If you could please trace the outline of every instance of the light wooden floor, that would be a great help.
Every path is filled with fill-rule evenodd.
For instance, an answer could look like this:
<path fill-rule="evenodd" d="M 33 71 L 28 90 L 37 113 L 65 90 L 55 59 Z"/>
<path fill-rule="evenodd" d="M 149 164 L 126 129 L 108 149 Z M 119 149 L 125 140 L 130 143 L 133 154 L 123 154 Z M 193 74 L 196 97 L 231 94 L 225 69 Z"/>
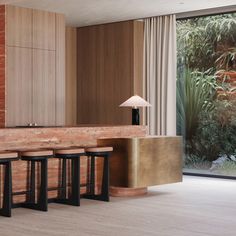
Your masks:
<path fill-rule="evenodd" d="M 12 219 L 0 217 L 0 236 L 88 236 L 157 236 L 236 236 L 236 181 L 203 178 L 199 177 L 185 177 L 183 183 L 162 186 L 151 188 L 148 196 L 133 198 L 112 198 L 110 203 L 106 203 L 86 200 L 82 199 L 81 207 L 74 207 L 54 204 L 50 204 L 49 209 L 47 213 L 23 209 L 14 209 Z"/>

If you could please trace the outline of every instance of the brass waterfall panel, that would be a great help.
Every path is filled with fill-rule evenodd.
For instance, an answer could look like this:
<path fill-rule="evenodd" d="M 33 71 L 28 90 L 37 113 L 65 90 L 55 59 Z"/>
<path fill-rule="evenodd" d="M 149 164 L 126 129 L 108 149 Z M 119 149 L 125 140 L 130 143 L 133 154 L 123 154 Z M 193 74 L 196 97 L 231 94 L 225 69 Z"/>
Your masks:
<path fill-rule="evenodd" d="M 182 138 L 178 136 L 169 137 L 165 136 L 150 136 L 152 137 L 134 138 L 102 139 L 98 140 L 98 145 L 108 145 L 114 147 L 114 152 L 112 153 L 110 165 L 111 176 L 110 181 L 112 186 L 127 187 L 131 187 L 136 188 L 179 182 L 182 181 Z"/>

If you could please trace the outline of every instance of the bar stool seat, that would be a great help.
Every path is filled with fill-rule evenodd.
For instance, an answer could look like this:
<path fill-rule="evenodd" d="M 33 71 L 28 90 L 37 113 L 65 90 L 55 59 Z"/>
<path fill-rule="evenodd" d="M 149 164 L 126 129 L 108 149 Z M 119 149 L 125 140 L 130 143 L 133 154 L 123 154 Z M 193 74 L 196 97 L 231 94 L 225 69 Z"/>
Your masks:
<path fill-rule="evenodd" d="M 23 159 L 27 160 L 27 158 L 31 158 L 32 159 L 37 158 L 35 159 L 40 158 L 45 158 L 45 156 L 53 156 L 53 151 L 51 150 L 22 150 L 20 151 L 21 157 L 21 159 Z"/>
<path fill-rule="evenodd" d="M 12 171 L 11 162 L 14 161 L 19 160 L 18 153 L 16 152 L 11 152 L 3 151 L 5 152 L 0 152 L 0 165 L 3 165 L 5 168 L 4 182 L 3 199 L 2 207 L 0 210 L 0 215 L 8 217 L 11 217 L 12 201 Z"/>
<path fill-rule="evenodd" d="M 88 147 L 90 148 L 86 148 L 86 152 L 89 153 L 90 152 L 91 153 L 96 152 L 97 153 L 102 152 L 100 153 L 105 152 L 112 152 L 113 151 L 113 147 Z"/>
<path fill-rule="evenodd" d="M 13 159 L 14 161 L 14 159 L 18 160 L 19 159 L 18 154 L 19 153 L 15 152 L 3 151 L 5 152 L 0 152 L 0 161 L 8 160 L 11 159 L 9 160 Z"/>
<path fill-rule="evenodd" d="M 53 152 L 54 151 L 50 150 L 36 149 L 38 150 L 21 150 L 20 152 L 21 156 L 21 160 L 25 161 L 30 162 L 31 167 L 29 183 L 29 189 L 26 202 L 21 205 L 24 207 L 37 210 L 46 211 L 48 210 L 48 158 L 52 158 L 53 156 Z M 35 194 L 36 190 L 35 183 L 36 169 L 35 165 L 36 163 L 40 163 L 41 167 L 40 172 L 40 185 L 38 201 L 36 203 Z"/>
<path fill-rule="evenodd" d="M 109 159 L 110 153 L 113 151 L 113 147 L 89 147 L 84 150 L 86 150 L 86 154 L 88 157 L 90 161 L 90 171 L 88 179 L 89 179 L 87 186 L 87 193 L 83 196 L 88 199 L 89 199 L 105 201 L 109 201 Z M 103 168 L 102 185 L 101 194 L 97 195 L 96 193 L 95 195 L 95 157 L 98 157 L 103 158 Z"/>
<path fill-rule="evenodd" d="M 54 150 L 55 154 L 67 155 L 68 154 L 85 154 L 85 149 L 81 148 L 72 147 L 70 148 L 56 149 Z"/>
<path fill-rule="evenodd" d="M 56 201 L 54 202 L 65 204 L 76 206 L 80 206 L 80 157 L 86 155 L 85 153 L 85 149 L 77 147 L 66 147 L 68 148 L 54 149 L 55 157 L 56 158 L 62 159 L 61 178 L 59 182 L 60 186 L 57 188 L 59 191 L 58 198 L 54 200 Z M 70 196 L 67 196 L 67 168 L 68 160 L 71 160 L 71 192 Z M 54 188 L 51 190 L 55 190 L 55 188 Z"/>

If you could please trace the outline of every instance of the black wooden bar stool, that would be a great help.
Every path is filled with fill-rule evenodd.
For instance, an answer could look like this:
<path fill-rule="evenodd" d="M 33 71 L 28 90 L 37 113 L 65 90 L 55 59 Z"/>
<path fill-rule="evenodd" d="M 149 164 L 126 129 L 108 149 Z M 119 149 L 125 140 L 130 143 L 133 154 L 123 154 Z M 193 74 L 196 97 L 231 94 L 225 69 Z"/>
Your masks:
<path fill-rule="evenodd" d="M 0 215 L 8 217 L 11 217 L 12 201 L 12 173 L 11 162 L 14 161 L 19 160 L 17 152 L 0 152 L 0 165 L 4 166 L 5 168 L 4 181 L 3 200 L 2 207 L 0 210 Z"/>
<path fill-rule="evenodd" d="M 87 186 L 87 192 L 84 196 L 84 198 L 98 200 L 105 201 L 109 201 L 109 158 L 110 154 L 113 150 L 113 148 L 111 147 L 89 147 L 91 148 L 86 148 L 86 154 L 90 160 L 90 169 L 89 180 Z M 99 157 L 103 158 L 103 170 L 102 183 L 101 194 L 97 195 L 95 193 L 95 157 Z"/>
<path fill-rule="evenodd" d="M 49 210 L 48 209 L 48 158 L 52 158 L 53 156 L 53 151 L 51 150 L 29 150 L 25 151 L 21 151 L 21 160 L 29 162 L 31 167 L 29 182 L 30 184 L 29 190 L 27 194 L 27 198 L 26 202 L 22 204 L 22 207 L 38 210 L 45 211 Z M 36 170 L 35 165 L 36 163 L 40 163 L 41 168 L 40 169 L 40 184 L 39 193 L 36 202 L 35 195 L 36 192 L 35 181 Z"/>
<path fill-rule="evenodd" d="M 58 189 L 59 191 L 58 198 L 54 200 L 56 201 L 54 202 L 65 204 L 76 206 L 80 206 L 80 158 L 81 156 L 85 156 L 85 150 L 82 148 L 70 147 L 71 148 L 60 149 L 56 149 L 54 150 L 55 154 L 55 158 L 57 158 L 62 159 L 61 178 L 60 182 L 59 187 L 55 189 L 56 188 L 49 189 L 49 191 Z M 71 160 L 71 192 L 70 196 L 67 196 L 67 168 L 68 160 Z"/>

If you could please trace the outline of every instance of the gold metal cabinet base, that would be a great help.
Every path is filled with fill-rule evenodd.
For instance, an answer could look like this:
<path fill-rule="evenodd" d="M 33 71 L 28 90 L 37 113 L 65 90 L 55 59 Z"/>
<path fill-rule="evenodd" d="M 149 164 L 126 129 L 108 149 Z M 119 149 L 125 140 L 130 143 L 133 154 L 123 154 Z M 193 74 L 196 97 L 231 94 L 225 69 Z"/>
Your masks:
<path fill-rule="evenodd" d="M 152 136 L 148 137 L 138 138 L 98 139 L 98 145 L 105 146 L 113 146 L 114 150 L 110 160 L 110 185 L 113 186 L 135 188 L 139 188 L 158 185 L 178 182 L 182 182 L 182 138 L 177 136 L 170 137 L 164 136 Z"/>

